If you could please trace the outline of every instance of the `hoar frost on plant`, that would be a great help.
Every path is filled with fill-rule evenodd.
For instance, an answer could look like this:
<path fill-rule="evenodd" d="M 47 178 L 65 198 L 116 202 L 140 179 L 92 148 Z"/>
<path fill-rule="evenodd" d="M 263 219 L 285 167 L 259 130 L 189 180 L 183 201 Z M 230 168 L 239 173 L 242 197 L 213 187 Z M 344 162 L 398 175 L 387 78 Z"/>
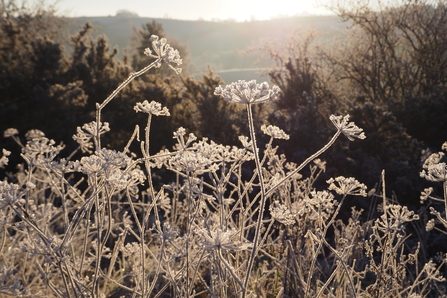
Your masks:
<path fill-rule="evenodd" d="M 92 153 L 91 149 L 93 148 L 93 143 L 91 142 L 92 138 L 96 138 L 99 135 L 99 136 L 109 131 L 110 131 L 109 123 L 107 122 L 102 123 L 101 121 L 99 124 L 99 134 L 98 132 L 98 126 L 95 120 L 91 122 L 85 124 L 81 127 L 77 127 L 77 134 L 73 135 L 73 139 L 78 143 L 82 152 L 86 153 Z"/>
<path fill-rule="evenodd" d="M 443 182 L 447 181 L 447 164 L 443 162 L 441 163 L 428 164 L 425 171 L 424 169 L 420 174 L 421 177 L 433 182 Z"/>
<path fill-rule="evenodd" d="M 11 152 L 5 149 L 2 149 L 3 156 L 0 159 L 0 168 L 5 168 L 3 167 L 7 165 L 9 161 L 8 157 L 11 153 Z"/>
<path fill-rule="evenodd" d="M 233 251 L 249 249 L 250 245 L 249 243 L 241 242 L 238 236 L 240 231 L 233 229 L 229 229 L 225 231 L 219 228 L 215 228 L 210 231 L 206 229 L 200 229 L 197 233 L 201 236 L 202 240 L 201 242 L 207 250 L 212 250 L 216 249 L 223 250 L 229 250 Z"/>
<path fill-rule="evenodd" d="M 404 228 L 404 223 L 413 221 L 419 219 L 419 216 L 412 211 L 409 210 L 407 206 L 393 205 L 388 205 L 384 211 L 380 218 L 375 221 L 377 228 L 381 231 L 385 233 L 392 231 L 403 231 L 405 227 Z"/>
<path fill-rule="evenodd" d="M 19 132 L 17 129 L 13 128 L 9 128 L 5 130 L 3 135 L 5 139 L 6 138 L 11 137 L 20 133 Z"/>
<path fill-rule="evenodd" d="M 152 47 L 156 55 L 153 54 L 151 49 L 147 47 L 144 51 L 144 54 L 150 57 L 155 58 L 160 58 L 164 60 L 176 73 L 180 73 L 182 69 L 173 67 L 171 64 L 174 63 L 178 65 L 182 65 L 182 60 L 178 51 L 170 46 L 165 38 L 158 39 L 160 38 L 156 35 L 152 35 L 149 40 L 152 44 Z M 157 68 L 161 67 L 161 61 L 154 66 Z"/>
<path fill-rule="evenodd" d="M 356 180 L 355 178 L 351 177 L 346 178 L 342 176 L 340 176 L 335 178 L 330 178 L 326 183 L 330 184 L 328 188 L 329 190 L 333 190 L 337 193 L 341 195 L 355 195 L 362 196 L 366 197 L 367 195 L 366 191 L 367 187 L 363 184 Z"/>
<path fill-rule="evenodd" d="M 142 170 L 140 170 L 130 157 L 121 152 L 116 151 L 103 148 L 102 150 L 98 151 L 93 155 L 82 157 L 80 163 L 79 171 L 91 177 L 99 178 L 109 186 L 118 190 L 129 188 L 132 194 L 134 194 L 138 191 L 137 186 L 138 184 L 142 184 L 146 178 Z"/>
<path fill-rule="evenodd" d="M 55 146 L 55 141 L 49 139 L 45 137 L 38 137 L 40 138 L 35 138 L 27 142 L 26 146 L 22 150 L 23 156 L 30 162 L 35 165 L 39 166 L 43 164 L 50 163 L 59 153 L 65 146 L 63 145 L 59 145 Z"/>
<path fill-rule="evenodd" d="M 355 125 L 354 122 L 349 122 L 349 119 L 350 115 L 342 116 L 338 116 L 332 115 L 331 114 L 330 119 L 337 129 L 341 131 L 350 141 L 354 141 L 354 138 L 365 139 L 366 137 L 362 129 Z"/>
<path fill-rule="evenodd" d="M 45 137 L 45 133 L 40 130 L 36 129 L 31 129 L 25 134 L 25 138 L 29 141 L 35 139 Z"/>
<path fill-rule="evenodd" d="M 272 125 L 266 126 L 267 125 L 262 125 L 261 128 L 264 134 L 268 135 L 275 139 L 282 139 L 287 140 L 291 137 L 290 136 L 286 134 L 283 130 L 277 127 Z"/>
<path fill-rule="evenodd" d="M 276 100 L 279 96 L 280 90 L 278 86 L 273 86 L 270 90 L 268 83 L 264 82 L 259 84 L 256 83 L 256 80 L 252 80 L 248 82 L 244 80 L 240 80 L 227 85 L 224 89 L 220 86 L 215 88 L 214 94 L 218 96 L 222 96 L 226 101 L 237 103 L 248 104 L 252 104 L 265 102 L 271 100 Z"/>
<path fill-rule="evenodd" d="M 433 187 L 428 187 L 430 188 L 425 188 L 424 191 L 421 192 L 420 199 L 421 204 L 428 199 L 433 191 Z"/>
<path fill-rule="evenodd" d="M 162 107 L 160 103 L 153 101 L 150 102 L 150 103 L 146 100 L 145 99 L 142 103 L 138 102 L 134 107 L 135 112 L 140 112 L 150 114 L 157 116 L 170 116 L 169 109 L 168 111 L 167 107 Z"/>
<path fill-rule="evenodd" d="M 17 184 L 9 183 L 6 181 L 0 181 L 0 210 L 6 207 L 7 206 L 18 204 L 24 204 L 25 200 L 23 199 L 23 195 L 24 193 L 19 190 L 19 186 Z"/>
<path fill-rule="evenodd" d="M 275 201 L 270 206 L 270 213 L 273 219 L 287 226 L 289 225 L 293 225 L 295 222 L 295 217 L 294 215 L 286 205 L 282 204 L 281 205 L 279 201 Z"/>

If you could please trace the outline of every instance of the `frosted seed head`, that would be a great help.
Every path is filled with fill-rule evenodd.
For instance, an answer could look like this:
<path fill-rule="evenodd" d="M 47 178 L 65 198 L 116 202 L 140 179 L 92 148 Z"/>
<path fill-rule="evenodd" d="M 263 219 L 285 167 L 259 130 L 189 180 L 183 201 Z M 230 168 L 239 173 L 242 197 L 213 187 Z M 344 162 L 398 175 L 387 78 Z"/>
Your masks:
<path fill-rule="evenodd" d="M 358 181 L 354 178 L 350 177 L 346 178 L 342 176 L 340 176 L 336 178 L 335 179 L 331 178 L 326 183 L 330 184 L 328 188 L 329 190 L 333 190 L 337 193 L 341 195 L 354 195 L 367 197 L 366 189 L 367 191 L 367 187 L 363 184 Z"/>
<path fill-rule="evenodd" d="M 366 137 L 362 129 L 355 125 L 354 122 L 349 122 L 349 115 L 343 116 L 338 116 L 332 115 L 331 114 L 330 119 L 339 131 L 341 131 L 350 141 L 354 141 L 354 138 L 365 139 Z"/>
<path fill-rule="evenodd" d="M 31 129 L 25 134 L 25 138 L 29 141 L 29 140 L 33 140 L 33 139 L 45 137 L 45 135 L 41 130 L 35 129 Z"/>
<path fill-rule="evenodd" d="M 274 85 L 270 90 L 268 83 L 264 82 L 259 84 L 256 83 L 256 80 L 252 80 L 248 82 L 244 80 L 240 80 L 230 84 L 223 88 L 220 86 L 215 88 L 214 94 L 218 96 L 222 96 L 226 101 L 237 103 L 248 104 L 260 103 L 272 100 L 276 100 L 279 96 L 280 88 Z"/>
<path fill-rule="evenodd" d="M 262 125 L 261 128 L 264 134 L 271 136 L 272 138 L 279 139 L 283 139 L 288 140 L 290 137 L 281 129 L 277 127 L 272 125 L 266 126 L 267 125 Z"/>
<path fill-rule="evenodd" d="M 153 101 L 149 103 L 146 99 L 145 101 L 137 103 L 134 107 L 134 111 L 139 112 L 146 113 L 158 116 L 170 116 L 169 110 L 165 107 L 162 107 L 160 103 Z"/>
<path fill-rule="evenodd" d="M 12 137 L 13 136 L 19 134 L 19 131 L 15 128 L 9 128 L 4 131 L 4 138 Z"/>

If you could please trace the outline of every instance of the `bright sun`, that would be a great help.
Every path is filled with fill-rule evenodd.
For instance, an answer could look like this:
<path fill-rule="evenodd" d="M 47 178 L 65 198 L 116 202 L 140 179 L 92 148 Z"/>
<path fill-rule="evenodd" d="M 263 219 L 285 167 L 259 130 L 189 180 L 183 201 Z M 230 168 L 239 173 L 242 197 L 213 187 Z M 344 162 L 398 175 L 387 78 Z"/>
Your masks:
<path fill-rule="evenodd" d="M 315 1 L 295 0 L 276 0 L 272 1 L 268 0 L 247 0 L 238 2 L 240 3 L 241 12 L 244 11 L 245 19 L 249 18 L 259 20 L 271 19 L 272 17 L 283 16 L 287 15 L 292 16 L 304 13 L 317 14 L 321 13 L 321 7 L 319 8 L 315 3 Z"/>

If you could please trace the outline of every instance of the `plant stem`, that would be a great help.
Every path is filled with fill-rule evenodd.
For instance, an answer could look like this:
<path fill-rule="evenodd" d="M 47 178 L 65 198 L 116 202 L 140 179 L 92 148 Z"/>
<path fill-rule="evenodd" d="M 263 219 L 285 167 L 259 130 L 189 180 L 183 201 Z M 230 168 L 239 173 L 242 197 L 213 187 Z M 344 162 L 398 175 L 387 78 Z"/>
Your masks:
<path fill-rule="evenodd" d="M 248 104 L 247 107 L 249 128 L 254 154 L 255 162 L 260 184 L 261 192 L 261 196 L 259 212 L 255 231 L 255 235 L 253 243 L 253 246 L 249 260 L 245 278 L 242 291 L 242 298 L 245 298 L 247 292 L 247 288 L 251 270 L 252 270 L 254 264 L 254 260 L 257 254 L 258 248 L 258 244 L 260 236 L 262 220 L 265 207 L 265 197 L 266 199 L 265 191 L 265 187 L 262 173 L 262 169 L 261 164 L 259 159 L 258 150 L 256 143 L 256 138 L 255 136 L 253 118 L 251 104 Z"/>
<path fill-rule="evenodd" d="M 140 71 L 136 72 L 132 72 L 127 79 L 123 82 L 105 99 L 103 103 L 99 104 L 97 102 L 96 106 L 97 110 L 96 111 L 96 118 L 97 134 L 94 139 L 97 151 L 101 149 L 100 136 L 100 124 L 101 112 L 104 107 L 125 87 L 134 79 L 139 76 L 143 74 L 160 62 L 162 58 L 157 58 L 156 60 L 147 66 L 141 69 Z"/>

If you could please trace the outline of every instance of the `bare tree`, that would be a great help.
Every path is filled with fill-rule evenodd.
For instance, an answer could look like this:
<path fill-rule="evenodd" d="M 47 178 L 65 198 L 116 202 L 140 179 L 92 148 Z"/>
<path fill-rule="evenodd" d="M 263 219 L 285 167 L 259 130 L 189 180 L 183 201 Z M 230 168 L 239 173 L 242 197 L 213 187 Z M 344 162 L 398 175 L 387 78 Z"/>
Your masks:
<path fill-rule="evenodd" d="M 334 73 L 336 83 L 344 81 L 355 96 L 364 96 L 376 103 L 395 103 L 404 101 L 406 96 L 423 96 L 430 92 L 434 86 L 445 85 L 447 81 L 447 42 L 445 38 L 447 31 L 447 6 L 444 0 L 431 1 L 427 0 L 404 0 L 398 3 L 390 3 L 379 0 L 374 1 L 338 1 L 332 8 L 343 20 L 351 23 L 352 28 L 339 44 L 337 49 L 325 55 L 331 68 L 336 69 Z"/>

